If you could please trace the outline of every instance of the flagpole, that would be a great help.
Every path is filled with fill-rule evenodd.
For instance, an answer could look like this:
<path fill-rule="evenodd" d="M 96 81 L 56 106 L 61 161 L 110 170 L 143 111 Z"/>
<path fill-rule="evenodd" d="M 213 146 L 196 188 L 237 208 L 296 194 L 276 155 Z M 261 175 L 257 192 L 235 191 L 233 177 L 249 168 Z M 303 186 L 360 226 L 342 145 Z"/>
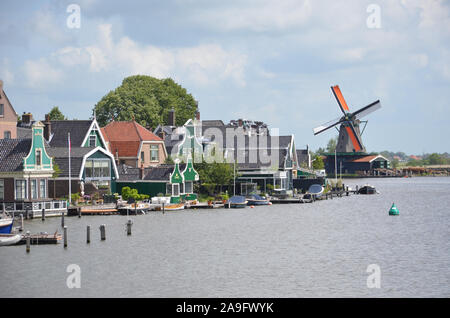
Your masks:
<path fill-rule="evenodd" d="M 69 190 L 69 205 L 71 205 L 71 186 L 71 146 L 70 135 L 70 131 L 68 134 L 68 141 L 69 153 L 68 151 L 69 157 Z"/>

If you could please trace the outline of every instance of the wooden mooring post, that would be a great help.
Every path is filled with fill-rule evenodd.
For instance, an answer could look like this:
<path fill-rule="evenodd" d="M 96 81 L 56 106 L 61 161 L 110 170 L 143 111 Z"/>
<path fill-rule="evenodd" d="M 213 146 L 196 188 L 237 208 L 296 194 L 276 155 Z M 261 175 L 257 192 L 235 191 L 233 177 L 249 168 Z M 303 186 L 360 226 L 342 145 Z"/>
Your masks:
<path fill-rule="evenodd" d="M 102 224 L 100 227 L 100 232 L 101 240 L 106 240 L 106 228 L 105 224 Z"/>
<path fill-rule="evenodd" d="M 43 208 L 42 211 L 41 217 L 42 221 L 45 221 L 45 208 Z"/>
<path fill-rule="evenodd" d="M 165 204 L 166 203 L 162 202 L 162 212 L 164 215 L 165 211 Z"/>
<path fill-rule="evenodd" d="M 127 225 L 127 235 L 131 235 L 132 231 L 131 232 L 132 225 L 133 223 L 131 219 L 130 218 L 127 222 L 126 227 Z"/>
<path fill-rule="evenodd" d="M 63 237 L 64 241 L 64 248 L 67 248 L 67 226 L 64 226 L 64 230 L 63 233 L 64 239 Z"/>
<path fill-rule="evenodd" d="M 88 245 L 90 242 L 90 227 L 91 226 L 87 225 L 87 233 L 86 231 L 87 235 L 86 233 L 87 237 L 86 235 L 87 243 Z"/>
<path fill-rule="evenodd" d="M 81 208 L 78 208 L 78 218 L 81 218 Z"/>
<path fill-rule="evenodd" d="M 64 227 L 65 225 L 65 215 L 64 210 L 61 215 L 61 227 Z"/>
<path fill-rule="evenodd" d="M 27 231 L 26 236 L 26 252 L 29 253 L 30 251 L 30 243 L 31 239 L 30 237 L 30 233 L 31 232 Z"/>
<path fill-rule="evenodd" d="M 27 219 L 28 221 L 29 217 L 29 210 L 28 207 L 25 211 L 25 219 Z"/>

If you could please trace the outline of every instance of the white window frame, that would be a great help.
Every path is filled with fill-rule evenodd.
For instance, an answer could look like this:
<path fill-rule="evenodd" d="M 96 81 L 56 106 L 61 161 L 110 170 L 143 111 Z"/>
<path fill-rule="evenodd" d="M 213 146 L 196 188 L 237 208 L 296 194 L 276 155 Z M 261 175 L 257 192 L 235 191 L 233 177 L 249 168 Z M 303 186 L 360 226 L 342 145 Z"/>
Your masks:
<path fill-rule="evenodd" d="M 4 179 L 0 179 L 0 200 L 4 200 Z"/>
<path fill-rule="evenodd" d="M 31 179 L 30 181 L 31 199 L 38 199 L 38 184 L 37 179 Z"/>
<path fill-rule="evenodd" d="M 89 147 L 96 147 L 97 143 L 97 136 L 95 135 L 89 135 L 88 144 L 89 142 Z M 91 146 L 91 140 L 92 136 L 94 139 L 94 144 L 95 145 Z"/>
<path fill-rule="evenodd" d="M 47 184 L 46 179 L 40 179 L 39 182 L 39 198 L 47 198 Z M 42 183 L 43 185 L 43 190 L 45 191 L 41 191 L 42 189 Z"/>
<path fill-rule="evenodd" d="M 26 179 L 15 179 L 14 182 L 14 188 L 15 200 L 26 200 L 28 197 L 28 183 Z M 18 181 L 23 182 L 25 182 L 25 194 L 23 198 L 18 198 L 17 193 L 17 183 Z"/>
<path fill-rule="evenodd" d="M 153 162 L 159 162 L 159 145 L 150 145 L 150 161 Z M 156 153 L 156 159 L 153 159 L 152 156 L 152 152 L 155 151 Z"/>
<path fill-rule="evenodd" d="M 192 194 L 193 192 L 193 181 L 185 181 L 184 190 L 186 194 Z M 185 185 L 190 184 L 190 188 L 188 192 L 187 187 L 187 186 Z"/>
<path fill-rule="evenodd" d="M 177 183 L 173 184 L 172 185 L 172 196 L 180 196 L 180 185 Z M 175 189 L 177 189 L 177 194 L 175 194 Z"/>

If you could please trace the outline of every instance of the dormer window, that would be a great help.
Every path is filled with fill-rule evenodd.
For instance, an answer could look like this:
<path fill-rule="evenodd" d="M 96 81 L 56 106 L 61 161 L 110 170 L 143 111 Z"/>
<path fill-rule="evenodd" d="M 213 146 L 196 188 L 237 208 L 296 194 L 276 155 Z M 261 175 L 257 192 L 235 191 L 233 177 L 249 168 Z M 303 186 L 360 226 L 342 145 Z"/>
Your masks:
<path fill-rule="evenodd" d="M 89 135 L 89 147 L 95 148 L 97 143 L 97 137 L 95 135 L 91 135 L 90 137 Z"/>

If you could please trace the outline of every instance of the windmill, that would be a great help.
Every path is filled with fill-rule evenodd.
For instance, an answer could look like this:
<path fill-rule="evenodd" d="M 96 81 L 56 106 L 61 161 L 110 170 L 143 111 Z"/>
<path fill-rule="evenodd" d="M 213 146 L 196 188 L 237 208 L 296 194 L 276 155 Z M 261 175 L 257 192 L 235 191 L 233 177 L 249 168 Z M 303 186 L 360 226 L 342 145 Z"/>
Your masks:
<path fill-rule="evenodd" d="M 366 151 L 361 139 L 361 133 L 359 128 L 361 123 L 361 118 L 382 107 L 380 101 L 378 100 L 352 113 L 351 112 L 340 90 L 338 85 L 330 87 L 333 93 L 343 114 L 343 116 L 317 127 L 313 129 L 314 136 L 340 124 L 338 141 L 336 147 L 336 152 L 345 153 L 365 153 Z M 367 124 L 367 120 L 363 123 Z"/>

